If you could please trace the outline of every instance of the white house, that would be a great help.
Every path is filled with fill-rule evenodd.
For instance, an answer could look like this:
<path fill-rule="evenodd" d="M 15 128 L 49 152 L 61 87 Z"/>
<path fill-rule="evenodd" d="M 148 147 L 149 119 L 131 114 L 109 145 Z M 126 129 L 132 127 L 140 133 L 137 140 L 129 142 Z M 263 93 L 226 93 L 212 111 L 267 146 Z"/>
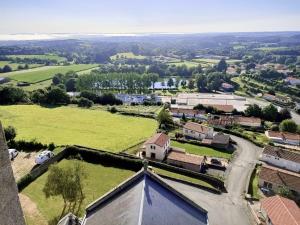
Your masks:
<path fill-rule="evenodd" d="M 292 171 L 300 173 L 300 153 L 297 153 L 280 147 L 270 146 L 266 146 L 264 149 L 263 154 L 262 152 L 261 160 L 269 164 L 286 169 Z"/>
<path fill-rule="evenodd" d="M 300 134 L 298 134 L 286 132 L 270 131 L 271 130 L 267 131 L 266 130 L 265 134 L 270 140 L 276 143 L 286 144 L 291 145 L 300 145 Z"/>
<path fill-rule="evenodd" d="M 154 159 L 162 161 L 166 156 L 170 148 L 170 139 L 167 134 L 161 133 L 157 133 L 145 142 L 144 147 L 144 149 L 143 153 L 146 157 L 147 158 Z"/>
<path fill-rule="evenodd" d="M 183 127 L 183 132 L 184 136 L 195 139 L 200 140 L 207 139 L 211 139 L 213 138 L 214 130 L 212 127 L 205 126 L 198 123 L 191 122 L 187 122 Z"/>

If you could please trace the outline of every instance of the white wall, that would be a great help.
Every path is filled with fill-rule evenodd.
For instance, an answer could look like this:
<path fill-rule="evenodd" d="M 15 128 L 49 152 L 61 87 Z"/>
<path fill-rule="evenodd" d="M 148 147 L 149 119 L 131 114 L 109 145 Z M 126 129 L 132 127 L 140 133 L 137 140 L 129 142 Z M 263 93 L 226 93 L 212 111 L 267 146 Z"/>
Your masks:
<path fill-rule="evenodd" d="M 183 131 L 184 135 L 195 139 L 202 140 L 206 138 L 210 138 L 211 139 L 213 138 L 213 134 L 214 132 L 213 128 L 209 128 L 209 130 L 207 134 L 204 134 L 200 133 L 184 128 L 183 127 Z"/>
<path fill-rule="evenodd" d="M 300 172 L 300 164 L 292 161 L 290 161 L 280 158 L 272 156 L 273 155 L 262 154 L 261 160 L 269 163 L 276 166 L 283 168 L 285 168 L 292 171 L 296 172 Z"/>
<path fill-rule="evenodd" d="M 165 157 L 168 152 L 170 145 L 170 140 L 164 145 L 166 146 L 161 147 L 155 144 L 146 144 L 146 156 L 147 158 L 151 158 L 151 153 L 154 153 L 155 155 L 155 159 L 162 161 Z"/>

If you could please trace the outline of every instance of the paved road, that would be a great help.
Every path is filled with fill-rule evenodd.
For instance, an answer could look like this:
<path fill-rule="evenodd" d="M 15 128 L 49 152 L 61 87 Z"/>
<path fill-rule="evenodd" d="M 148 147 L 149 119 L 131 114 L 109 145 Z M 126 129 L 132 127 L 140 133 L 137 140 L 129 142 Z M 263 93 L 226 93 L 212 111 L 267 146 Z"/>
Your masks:
<path fill-rule="evenodd" d="M 237 154 L 231 165 L 228 169 L 228 177 L 225 183 L 227 188 L 228 193 L 224 193 L 220 195 L 213 194 L 209 192 L 193 187 L 173 181 L 167 180 L 171 185 L 197 203 L 208 211 L 209 223 L 211 225 L 252 225 L 248 209 L 246 207 L 246 203 L 243 198 L 247 180 L 251 172 L 253 167 L 262 151 L 263 150 L 250 142 L 238 137 L 232 136 L 231 134 L 232 139 L 237 142 Z"/>

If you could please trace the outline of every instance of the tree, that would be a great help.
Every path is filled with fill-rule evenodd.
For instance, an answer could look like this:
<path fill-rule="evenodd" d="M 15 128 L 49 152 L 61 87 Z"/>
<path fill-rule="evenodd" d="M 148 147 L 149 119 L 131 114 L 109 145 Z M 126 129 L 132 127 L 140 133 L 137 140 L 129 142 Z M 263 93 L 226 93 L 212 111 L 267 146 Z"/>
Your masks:
<path fill-rule="evenodd" d="M 283 120 L 280 124 L 279 126 L 280 130 L 280 131 L 285 132 L 287 132 L 296 133 L 298 128 L 297 124 L 292 120 L 290 119 L 286 119 L 288 120 Z"/>
<path fill-rule="evenodd" d="M 0 85 L 0 105 L 12 104 L 28 102 L 28 98 L 26 93 L 23 89 L 15 87 L 7 86 L 1 87 Z"/>
<path fill-rule="evenodd" d="M 228 66 L 224 58 L 222 58 L 217 65 L 216 69 L 217 69 L 218 72 L 224 72 L 225 73 L 227 69 Z"/>
<path fill-rule="evenodd" d="M 85 107 L 89 108 L 93 105 L 93 101 L 90 100 L 86 98 L 81 97 L 78 102 L 78 106 L 81 107 Z"/>
<path fill-rule="evenodd" d="M 153 92 L 154 90 L 154 86 L 155 82 L 157 82 L 159 77 L 158 74 L 154 73 L 151 73 L 149 74 L 150 80 L 152 84 Z"/>
<path fill-rule="evenodd" d="M 17 133 L 15 128 L 13 126 L 9 126 L 5 128 L 4 127 L 4 132 L 7 143 L 8 142 L 12 140 L 16 137 Z"/>
<path fill-rule="evenodd" d="M 47 93 L 46 99 L 46 103 L 49 104 L 53 105 L 68 104 L 70 102 L 70 98 L 67 93 L 63 90 L 57 87 L 53 88 Z"/>
<path fill-rule="evenodd" d="M 71 78 L 67 80 L 65 84 L 66 88 L 66 91 L 69 92 L 75 92 L 76 90 L 76 80 L 75 78 Z"/>
<path fill-rule="evenodd" d="M 263 117 L 265 120 L 274 122 L 276 119 L 278 115 L 278 111 L 276 107 L 272 104 L 267 105 L 269 106 L 264 107 L 262 111 Z"/>
<path fill-rule="evenodd" d="M 251 104 L 253 105 L 249 105 L 245 111 L 245 115 L 251 117 L 251 116 L 256 117 L 261 117 L 262 113 L 262 111 L 260 107 L 256 104 Z"/>
<path fill-rule="evenodd" d="M 169 78 L 167 84 L 170 89 L 172 86 L 174 86 L 174 82 L 172 78 Z"/>
<path fill-rule="evenodd" d="M 5 65 L 2 69 L 3 74 L 4 73 L 11 72 L 12 70 L 12 69 L 9 65 Z"/>
<path fill-rule="evenodd" d="M 200 74 L 196 76 L 196 81 L 197 87 L 199 92 L 203 92 L 205 89 L 207 85 L 207 81 L 205 75 L 201 74 Z"/>
<path fill-rule="evenodd" d="M 62 81 L 60 76 L 56 75 L 52 78 L 52 83 L 55 85 L 57 85 L 61 83 L 61 81 Z"/>
<path fill-rule="evenodd" d="M 170 114 L 166 109 L 162 109 L 157 118 L 159 123 L 159 127 L 164 124 L 167 127 L 169 127 L 173 125 L 173 121 L 171 116 Z"/>
<path fill-rule="evenodd" d="M 291 119 L 292 118 L 290 112 L 287 108 L 283 108 L 279 111 L 278 116 L 278 121 L 280 122 L 287 119 Z"/>
<path fill-rule="evenodd" d="M 51 165 L 48 171 L 49 171 L 43 190 L 44 194 L 45 194 L 46 198 L 57 196 L 61 196 L 64 202 L 64 206 L 61 213 L 60 218 L 65 214 L 65 210 L 69 204 L 69 209 L 73 214 L 77 205 L 77 212 L 79 211 L 82 202 L 84 198 L 83 187 L 83 182 L 86 176 L 84 167 L 80 162 L 76 162 L 71 166 L 64 167 L 60 167 L 57 165 Z"/>
<path fill-rule="evenodd" d="M 188 87 L 191 91 L 192 90 L 195 88 L 195 81 L 193 79 L 189 79 L 188 83 Z"/>

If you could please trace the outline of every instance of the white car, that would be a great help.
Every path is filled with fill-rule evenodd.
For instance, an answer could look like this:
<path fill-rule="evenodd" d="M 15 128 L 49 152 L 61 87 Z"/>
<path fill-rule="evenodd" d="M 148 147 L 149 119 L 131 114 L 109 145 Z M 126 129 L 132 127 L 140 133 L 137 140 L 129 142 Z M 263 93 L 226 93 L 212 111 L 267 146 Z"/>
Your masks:
<path fill-rule="evenodd" d="M 10 159 L 12 160 L 18 155 L 18 151 L 15 149 L 8 149 L 9 155 L 10 155 Z"/>
<path fill-rule="evenodd" d="M 42 151 L 39 155 L 37 155 L 35 159 L 35 163 L 39 165 L 42 164 L 54 156 L 54 153 L 48 150 L 44 150 L 46 151 Z"/>

